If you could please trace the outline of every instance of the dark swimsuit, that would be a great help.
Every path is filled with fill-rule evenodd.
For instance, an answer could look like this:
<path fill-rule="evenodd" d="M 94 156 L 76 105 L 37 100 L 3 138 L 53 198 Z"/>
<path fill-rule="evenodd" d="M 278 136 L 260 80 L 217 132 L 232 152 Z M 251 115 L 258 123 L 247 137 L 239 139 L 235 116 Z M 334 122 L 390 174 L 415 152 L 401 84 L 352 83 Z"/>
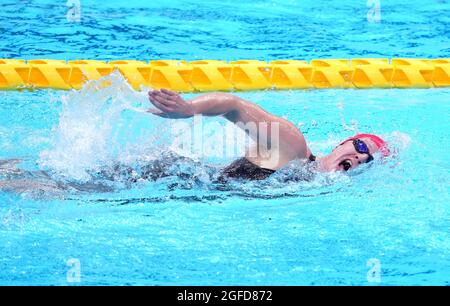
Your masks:
<path fill-rule="evenodd" d="M 254 164 L 244 157 L 235 161 L 224 169 L 223 169 L 221 177 L 222 181 L 225 178 L 236 178 L 252 180 L 262 180 L 267 178 L 271 175 L 276 172 L 276 170 L 265 168 L 260 167 Z M 311 163 L 317 159 L 312 153 L 308 158 Z"/>

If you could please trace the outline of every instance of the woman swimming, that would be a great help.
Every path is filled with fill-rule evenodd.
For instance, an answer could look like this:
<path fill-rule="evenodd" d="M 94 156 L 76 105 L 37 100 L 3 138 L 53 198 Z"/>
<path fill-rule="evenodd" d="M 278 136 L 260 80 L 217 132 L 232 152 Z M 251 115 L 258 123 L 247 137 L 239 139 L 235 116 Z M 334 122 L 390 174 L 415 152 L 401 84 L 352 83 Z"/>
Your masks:
<path fill-rule="evenodd" d="M 298 165 L 308 171 L 297 171 L 299 175 L 288 175 L 285 180 L 311 180 L 311 172 L 348 171 L 356 168 L 361 164 L 371 162 L 375 152 L 379 151 L 385 156 L 389 155 L 389 150 L 385 142 L 376 135 L 360 134 L 345 140 L 328 155 L 323 157 L 315 157 L 307 145 L 304 136 L 291 122 L 267 112 L 255 104 L 234 95 L 222 93 L 205 94 L 188 101 L 173 91 L 162 89 L 149 92 L 150 102 L 159 110 L 150 110 L 149 112 L 160 117 L 177 119 L 191 117 L 195 115 L 222 116 L 246 131 L 248 135 L 256 141 L 256 148 L 248 150 L 244 156 L 222 169 L 214 166 L 204 165 L 189 158 L 178 155 L 173 152 L 164 152 L 156 159 L 131 166 L 118 163 L 91 172 L 92 180 L 83 183 L 55 179 L 52 174 L 44 171 L 27 171 L 17 167 L 18 159 L 0 161 L 0 190 L 22 193 L 33 193 L 58 194 L 70 192 L 111 192 L 117 189 L 117 183 L 126 187 L 140 181 L 153 181 L 170 176 L 175 176 L 185 181 L 196 177 L 191 170 L 185 171 L 182 165 L 187 165 L 189 169 L 202 167 L 210 182 L 225 183 L 230 179 L 264 180 L 294 160 L 302 161 Z"/>
<path fill-rule="evenodd" d="M 384 157 L 390 154 L 386 142 L 376 135 L 370 134 L 358 134 L 340 143 L 329 155 L 322 157 L 315 157 L 307 145 L 303 134 L 292 123 L 287 120 L 269 113 L 255 104 L 234 95 L 223 93 L 212 93 L 199 96 L 186 102 L 178 93 L 165 89 L 149 91 L 149 101 L 159 110 L 150 112 L 161 117 L 177 119 L 191 117 L 195 115 L 216 116 L 222 116 L 246 131 L 252 139 L 256 141 L 256 149 L 247 151 L 245 157 L 237 160 L 223 170 L 223 177 L 241 178 L 255 180 L 265 179 L 283 167 L 289 162 L 297 159 L 316 162 L 316 170 L 321 172 L 342 171 L 352 170 L 364 163 L 370 163 L 373 159 L 373 154 L 379 150 Z"/>

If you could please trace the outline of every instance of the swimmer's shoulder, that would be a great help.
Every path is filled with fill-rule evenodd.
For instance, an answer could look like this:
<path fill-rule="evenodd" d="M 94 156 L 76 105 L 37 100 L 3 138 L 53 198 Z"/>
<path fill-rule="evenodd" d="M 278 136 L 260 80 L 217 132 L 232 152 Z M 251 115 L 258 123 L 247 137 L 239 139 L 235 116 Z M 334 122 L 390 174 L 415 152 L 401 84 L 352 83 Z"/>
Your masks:
<path fill-rule="evenodd" d="M 290 159 L 299 158 L 306 158 L 308 149 L 305 138 L 302 132 L 291 122 L 283 118 L 279 117 L 277 118 L 280 123 L 280 128 L 279 132 L 282 151 L 282 155 L 290 156 Z"/>

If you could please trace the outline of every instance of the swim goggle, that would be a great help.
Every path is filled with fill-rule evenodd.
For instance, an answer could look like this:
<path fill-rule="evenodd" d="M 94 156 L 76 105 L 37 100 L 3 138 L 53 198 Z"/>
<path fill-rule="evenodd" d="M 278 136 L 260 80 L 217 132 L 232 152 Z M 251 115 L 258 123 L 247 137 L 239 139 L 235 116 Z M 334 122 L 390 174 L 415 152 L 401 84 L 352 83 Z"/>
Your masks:
<path fill-rule="evenodd" d="M 366 163 L 368 163 L 374 160 L 374 158 L 370 153 L 370 151 L 366 143 L 363 141 L 359 139 L 354 139 L 353 142 L 354 147 L 357 152 L 363 154 L 367 154 L 368 156 L 368 160 L 367 158 Z"/>
<path fill-rule="evenodd" d="M 366 143 L 363 141 L 359 139 L 353 139 L 352 143 L 356 151 L 357 152 L 361 154 L 367 154 L 368 156 L 366 163 L 368 163 L 374 160 L 374 158 L 370 153 L 370 151 Z M 347 171 L 351 168 L 351 164 L 349 163 L 342 163 L 342 167 L 343 166 L 345 171 Z"/>

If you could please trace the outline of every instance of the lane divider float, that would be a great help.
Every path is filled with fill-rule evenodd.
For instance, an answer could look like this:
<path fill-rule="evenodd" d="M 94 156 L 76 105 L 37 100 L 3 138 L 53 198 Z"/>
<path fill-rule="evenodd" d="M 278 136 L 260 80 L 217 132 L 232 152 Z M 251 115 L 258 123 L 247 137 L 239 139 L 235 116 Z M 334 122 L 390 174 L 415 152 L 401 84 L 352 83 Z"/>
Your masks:
<path fill-rule="evenodd" d="M 118 70 L 135 90 L 139 90 L 142 86 L 159 89 L 166 88 L 181 92 L 234 91 L 262 90 L 267 89 L 313 89 L 336 88 L 429 88 L 450 86 L 450 58 L 430 59 L 396 58 L 391 59 L 379 58 L 356 58 L 352 59 L 314 59 L 309 62 L 301 60 L 276 60 L 269 62 L 257 60 L 241 60 L 228 62 L 217 60 L 200 60 L 188 62 L 181 60 L 154 60 L 149 62 L 133 60 L 100 61 L 96 60 L 73 60 L 69 61 L 46 59 L 23 60 L 17 59 L 0 59 L 0 90 L 33 89 L 49 88 L 66 90 L 79 89 L 89 80 L 96 80 Z"/>

